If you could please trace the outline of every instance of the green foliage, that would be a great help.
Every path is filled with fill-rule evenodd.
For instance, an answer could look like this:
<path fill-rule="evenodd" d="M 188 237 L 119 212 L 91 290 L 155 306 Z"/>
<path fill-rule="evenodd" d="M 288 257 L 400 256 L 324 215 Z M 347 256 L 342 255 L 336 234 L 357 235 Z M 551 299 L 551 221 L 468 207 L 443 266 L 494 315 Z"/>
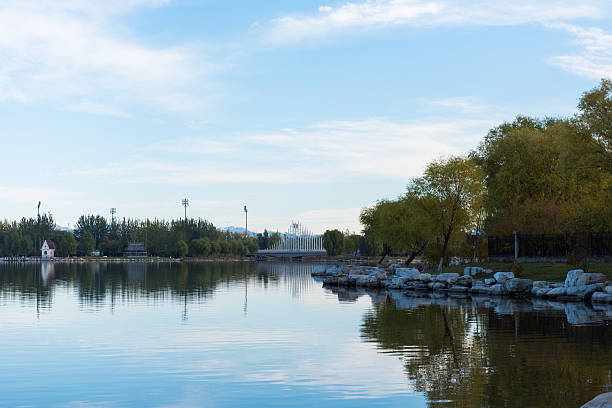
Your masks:
<path fill-rule="evenodd" d="M 183 257 L 187 255 L 188 251 L 188 246 L 186 242 L 182 240 L 178 240 L 176 243 L 174 254 L 177 257 Z"/>
<path fill-rule="evenodd" d="M 612 172 L 612 80 L 603 78 L 599 86 L 583 94 L 578 105 L 581 113 L 578 118 L 579 122 L 585 127 L 590 137 L 589 142 L 595 147 L 598 157 L 597 163 L 601 164 L 608 172 Z"/>
<path fill-rule="evenodd" d="M 207 238 L 198 238 L 191 241 L 189 245 L 189 255 L 197 257 L 204 257 L 210 255 L 210 240 Z"/>
<path fill-rule="evenodd" d="M 417 214 L 425 220 L 424 225 L 432 226 L 433 240 L 436 246 L 440 245 L 441 248 L 439 266 L 440 271 L 447 262 L 448 255 L 447 251 L 449 243 L 459 234 L 464 231 L 478 227 L 477 222 L 481 209 L 484 191 L 482 181 L 483 175 L 480 169 L 473 160 L 460 157 L 451 157 L 447 159 L 435 161 L 429 164 L 426 169 L 423 177 L 413 179 L 407 188 L 406 198 L 414 202 L 414 208 L 418 210 Z"/>
<path fill-rule="evenodd" d="M 55 245 L 55 256 L 62 257 L 67 257 L 75 255 L 77 251 L 77 242 L 74 236 L 71 232 L 63 231 L 54 231 L 51 235 L 51 239 Z"/>
<path fill-rule="evenodd" d="M 336 256 L 341 254 L 344 246 L 344 236 L 342 232 L 336 229 L 332 230 L 326 230 L 323 235 L 323 245 L 327 252 L 327 256 Z"/>
<path fill-rule="evenodd" d="M 93 234 L 88 230 L 84 230 L 81 234 L 80 241 L 79 239 L 77 250 L 77 254 L 80 256 L 89 256 L 95 248 L 95 242 Z"/>
<path fill-rule="evenodd" d="M 559 119 L 539 120 L 520 116 L 513 123 L 505 123 L 491 130 L 472 157 L 481 167 L 485 176 L 486 193 L 484 203 L 488 216 L 486 228 L 490 233 L 506 235 L 516 230 L 525 233 L 560 233 L 582 231 L 608 231 L 612 225 L 612 212 L 607 204 L 612 197 L 609 186 L 612 180 L 610 172 L 605 170 L 601 160 L 603 148 L 597 140 L 603 137 L 589 132 L 592 127 L 587 124 L 584 115 L 573 120 Z M 604 132 L 599 124 L 597 133 Z"/>
<path fill-rule="evenodd" d="M 382 244 L 377 240 L 367 235 L 360 235 L 358 242 L 358 249 L 361 256 L 365 256 L 367 257 L 380 255 L 382 252 Z"/>

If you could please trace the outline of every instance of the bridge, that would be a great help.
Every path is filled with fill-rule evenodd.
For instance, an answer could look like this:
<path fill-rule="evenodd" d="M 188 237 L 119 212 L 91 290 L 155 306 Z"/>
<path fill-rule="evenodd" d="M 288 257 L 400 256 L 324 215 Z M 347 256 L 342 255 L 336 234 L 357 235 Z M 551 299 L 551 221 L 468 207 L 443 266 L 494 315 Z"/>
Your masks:
<path fill-rule="evenodd" d="M 327 253 L 323 246 L 323 239 L 322 235 L 313 234 L 302 225 L 298 223 L 292 222 L 286 233 L 281 235 L 281 241 L 277 243 L 271 248 L 257 251 L 257 258 L 273 257 L 280 258 L 299 259 L 305 257 L 319 257 L 326 256 Z"/>

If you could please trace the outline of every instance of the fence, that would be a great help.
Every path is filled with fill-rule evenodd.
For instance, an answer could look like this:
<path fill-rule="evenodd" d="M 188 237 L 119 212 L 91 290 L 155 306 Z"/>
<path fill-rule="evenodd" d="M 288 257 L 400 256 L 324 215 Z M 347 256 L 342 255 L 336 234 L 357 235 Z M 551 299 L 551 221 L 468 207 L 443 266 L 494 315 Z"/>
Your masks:
<path fill-rule="evenodd" d="M 608 233 L 603 234 L 589 233 L 577 233 L 575 234 L 543 234 L 539 235 L 517 234 L 518 248 L 518 257 L 523 258 L 567 258 L 570 253 L 580 257 L 599 258 L 612 258 L 612 234 Z M 513 234 L 508 236 L 488 236 L 488 256 L 491 258 L 513 258 L 515 255 L 515 238 Z"/>

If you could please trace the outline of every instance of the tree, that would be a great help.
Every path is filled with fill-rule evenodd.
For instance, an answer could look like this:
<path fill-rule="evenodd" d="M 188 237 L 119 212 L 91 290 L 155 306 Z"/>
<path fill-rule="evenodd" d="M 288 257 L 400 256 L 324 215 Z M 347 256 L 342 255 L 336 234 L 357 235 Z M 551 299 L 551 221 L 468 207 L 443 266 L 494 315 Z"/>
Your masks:
<path fill-rule="evenodd" d="M 323 245 L 327 252 L 327 256 L 336 256 L 341 254 L 343 247 L 344 236 L 342 232 L 336 229 L 332 230 L 326 230 L 323 235 Z"/>
<path fill-rule="evenodd" d="M 599 86 L 583 94 L 578 105 L 581 114 L 578 116 L 578 120 L 584 125 L 591 137 L 590 139 L 597 148 L 600 158 L 599 162 L 606 168 L 608 172 L 612 172 L 612 80 L 603 78 Z"/>
<path fill-rule="evenodd" d="M 81 237 L 78 243 L 77 254 L 81 256 L 86 256 L 90 255 L 95 248 L 95 243 L 93 234 L 88 230 L 84 230 L 81 235 Z"/>
<path fill-rule="evenodd" d="M 199 238 L 191 241 L 189 245 L 189 254 L 192 256 L 208 256 L 210 252 L 210 240 L 207 238 Z"/>
<path fill-rule="evenodd" d="M 174 252 L 175 256 L 179 257 L 183 257 L 187 255 L 189 249 L 187 244 L 186 242 L 182 240 L 178 240 L 175 245 L 175 249 Z"/>
<path fill-rule="evenodd" d="M 343 252 L 347 254 L 352 254 L 357 255 L 358 249 L 359 240 L 360 236 L 356 234 L 352 234 L 347 230 L 344 235 L 343 246 Z"/>
<path fill-rule="evenodd" d="M 68 257 L 76 254 L 77 250 L 77 242 L 72 233 L 67 231 L 54 231 L 54 233 L 50 236 L 55 245 L 55 255 L 61 257 Z"/>
<path fill-rule="evenodd" d="M 381 242 L 385 250 L 379 262 L 383 260 L 385 256 L 393 250 L 397 252 L 404 252 L 408 254 L 407 264 L 409 265 L 415 257 L 420 255 L 427 247 L 432 238 L 431 226 L 427 224 L 428 220 L 421 212 L 417 202 L 419 198 L 407 194 L 398 200 L 381 200 L 373 206 L 362 209 L 360 216 L 360 221 L 364 227 L 363 232 L 366 236 L 373 238 Z"/>
<path fill-rule="evenodd" d="M 447 159 L 435 161 L 429 164 L 426 169 L 423 177 L 413 179 L 407 188 L 406 196 L 415 202 L 422 214 L 434 228 L 434 236 L 442 246 L 441 255 L 438 270 L 442 270 L 444 264 L 449 242 L 453 234 L 471 228 L 476 215 L 480 210 L 479 206 L 482 202 L 483 187 L 482 180 L 483 176 L 481 170 L 472 160 L 460 157 L 454 156 Z"/>
<path fill-rule="evenodd" d="M 87 216 L 81 216 L 78 220 L 75 226 L 74 233 L 76 239 L 80 241 L 83 234 L 86 231 L 90 232 L 94 240 L 94 248 L 98 248 L 104 242 L 109 230 L 107 222 L 105 218 L 99 215 L 93 216 L 92 214 Z"/>
<path fill-rule="evenodd" d="M 367 235 L 360 235 L 358 243 L 358 248 L 361 255 L 366 257 L 379 255 L 382 251 L 382 247 L 381 242 Z"/>

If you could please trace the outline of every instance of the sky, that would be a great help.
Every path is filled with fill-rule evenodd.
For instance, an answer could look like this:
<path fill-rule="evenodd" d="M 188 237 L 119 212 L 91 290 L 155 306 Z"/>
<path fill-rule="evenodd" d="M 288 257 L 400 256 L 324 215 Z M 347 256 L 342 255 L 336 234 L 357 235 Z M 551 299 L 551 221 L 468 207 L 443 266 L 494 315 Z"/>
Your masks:
<path fill-rule="evenodd" d="M 182 198 L 189 198 L 188 216 L 207 219 L 219 226 L 244 226 L 243 205 L 249 206 L 249 230 L 286 230 L 291 221 L 299 221 L 314 233 L 333 228 L 360 232 L 359 211 L 380 199 L 401 196 L 411 178 L 420 176 L 428 161 L 473 150 L 491 128 L 520 115 L 566 117 L 575 114 L 579 96 L 612 74 L 612 3 L 601 0 L 473 0 L 357 0 L 353 1 L 269 0 L 55 0 L 0 0 L 0 220 L 35 216 L 38 200 L 44 213 L 51 213 L 59 226 L 72 227 L 81 214 L 100 214 L 110 218 L 110 207 L 117 208 L 117 217 L 172 219 L 183 216 Z"/>

